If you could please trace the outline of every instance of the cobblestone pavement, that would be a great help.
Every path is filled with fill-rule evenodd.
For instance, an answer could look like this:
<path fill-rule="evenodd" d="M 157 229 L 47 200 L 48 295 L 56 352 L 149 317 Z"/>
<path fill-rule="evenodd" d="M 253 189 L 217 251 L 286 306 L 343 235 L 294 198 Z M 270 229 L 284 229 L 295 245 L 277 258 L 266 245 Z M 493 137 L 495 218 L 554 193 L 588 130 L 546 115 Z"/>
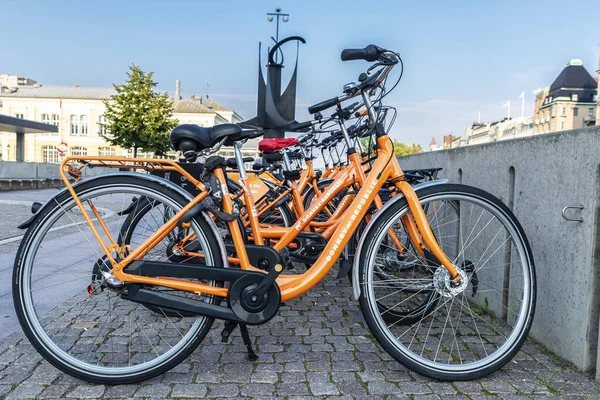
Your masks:
<path fill-rule="evenodd" d="M 220 340 L 221 323 L 216 323 L 205 341 L 190 358 L 166 374 L 140 384 L 111 387 L 86 383 L 59 372 L 40 357 L 19 330 L 0 343 L 0 397 L 9 399 L 42 398 L 274 398 L 296 399 L 305 398 L 352 398 L 385 399 L 407 398 L 428 399 L 475 399 L 484 397 L 509 399 L 554 397 L 587 399 L 600 397 L 600 386 L 586 376 L 563 364 L 531 341 L 527 343 L 517 357 L 504 368 L 485 379 L 469 382 L 441 383 L 424 378 L 408 370 L 392 359 L 373 341 L 366 328 L 356 302 L 351 299 L 351 289 L 347 281 L 336 281 L 330 278 L 308 294 L 283 306 L 278 316 L 266 325 L 249 328 L 260 357 L 256 362 L 247 362 L 243 345 L 237 330 L 229 344 L 222 344 Z"/>
<path fill-rule="evenodd" d="M 89 384 L 62 373 L 43 360 L 24 337 L 14 318 L 14 313 L 4 313 L 1 332 L 8 333 L 0 343 L 0 398 L 14 399 L 37 398 L 242 398 L 299 399 L 303 398 L 426 399 L 468 399 L 491 398 L 513 399 L 550 397 L 591 399 L 600 397 L 600 385 L 555 357 L 530 340 L 512 362 L 499 371 L 486 378 L 470 382 L 441 383 L 424 378 L 408 370 L 392 359 L 374 342 L 365 325 L 357 303 L 351 299 L 351 288 L 347 280 L 337 281 L 330 277 L 307 294 L 282 306 L 279 315 L 263 326 L 250 327 L 250 333 L 260 357 L 255 363 L 247 361 L 244 347 L 237 329 L 228 344 L 221 343 L 220 334 L 223 324 L 216 323 L 204 342 L 188 359 L 166 374 L 136 385 L 112 386 Z M 10 271 L 18 241 L 9 240 L 23 233 L 13 230 L 4 230 L 0 234 L 5 243 L 0 244 L 0 306 L 10 304 Z M 28 217 L 28 205 L 17 202 L 28 200 L 40 200 L 55 193 L 38 191 L 29 193 L 0 193 L 0 206 L 4 207 L 5 222 L 12 227 Z"/>

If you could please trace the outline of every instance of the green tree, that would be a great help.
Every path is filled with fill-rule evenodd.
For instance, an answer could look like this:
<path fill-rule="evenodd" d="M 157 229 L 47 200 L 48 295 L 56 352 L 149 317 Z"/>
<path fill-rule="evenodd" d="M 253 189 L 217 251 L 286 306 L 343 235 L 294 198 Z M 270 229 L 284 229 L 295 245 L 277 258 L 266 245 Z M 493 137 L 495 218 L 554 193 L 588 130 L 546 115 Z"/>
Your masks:
<path fill-rule="evenodd" d="M 137 150 L 142 149 L 160 156 L 164 155 L 170 150 L 169 133 L 177 125 L 179 121 L 171 119 L 173 111 L 173 101 L 169 99 L 167 93 L 160 93 L 153 91 L 157 84 L 153 79 L 153 72 L 145 73 L 137 66 L 132 64 L 127 74 L 128 78 L 125 84 L 113 85 L 116 91 L 110 100 L 104 100 L 106 123 L 102 124 L 107 128 L 108 134 L 100 134 L 109 144 L 128 149 L 133 149 L 133 156 L 137 158 Z"/>
<path fill-rule="evenodd" d="M 412 143 L 410 146 L 404 143 L 400 142 L 396 140 L 393 140 L 394 149 L 394 153 L 396 156 L 400 156 L 419 153 L 423 152 L 421 145 Z"/>
<path fill-rule="evenodd" d="M 400 156 L 419 153 L 423 152 L 422 146 L 418 144 L 411 144 L 410 146 L 404 143 L 397 140 L 393 139 L 394 153 L 396 156 Z M 369 138 L 364 138 L 360 140 L 364 150 L 366 151 L 370 150 L 369 144 L 370 144 Z"/>

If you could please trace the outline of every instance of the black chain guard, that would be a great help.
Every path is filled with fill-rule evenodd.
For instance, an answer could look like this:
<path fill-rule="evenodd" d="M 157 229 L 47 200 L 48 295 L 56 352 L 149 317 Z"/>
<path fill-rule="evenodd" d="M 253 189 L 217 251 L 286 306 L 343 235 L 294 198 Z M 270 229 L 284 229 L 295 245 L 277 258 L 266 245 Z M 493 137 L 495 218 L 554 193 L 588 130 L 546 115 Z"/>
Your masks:
<path fill-rule="evenodd" d="M 236 316 L 248 324 L 255 325 L 266 323 L 277 314 L 281 301 L 281 296 L 279 288 L 276 283 L 269 287 L 263 298 L 255 302 L 252 302 L 248 293 L 257 286 L 265 276 L 245 275 L 234 281 L 229 288 L 228 293 L 228 299 L 229 305 Z"/>

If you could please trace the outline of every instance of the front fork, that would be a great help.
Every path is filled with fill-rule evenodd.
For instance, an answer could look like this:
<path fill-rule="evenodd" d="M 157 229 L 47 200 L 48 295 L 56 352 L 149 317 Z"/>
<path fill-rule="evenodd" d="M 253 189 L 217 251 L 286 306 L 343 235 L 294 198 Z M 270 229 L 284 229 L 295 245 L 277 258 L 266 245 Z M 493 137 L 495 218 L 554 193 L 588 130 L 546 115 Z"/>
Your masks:
<path fill-rule="evenodd" d="M 426 246 L 435 257 L 448 271 L 456 284 L 461 284 L 461 277 L 451 260 L 447 256 L 437 241 L 432 231 L 426 215 L 416 193 L 410 184 L 404 181 L 396 182 L 397 187 L 406 198 L 410 212 L 402 217 L 402 222 L 407 231 L 408 236 L 415 245 L 419 253 L 425 257 Z"/>

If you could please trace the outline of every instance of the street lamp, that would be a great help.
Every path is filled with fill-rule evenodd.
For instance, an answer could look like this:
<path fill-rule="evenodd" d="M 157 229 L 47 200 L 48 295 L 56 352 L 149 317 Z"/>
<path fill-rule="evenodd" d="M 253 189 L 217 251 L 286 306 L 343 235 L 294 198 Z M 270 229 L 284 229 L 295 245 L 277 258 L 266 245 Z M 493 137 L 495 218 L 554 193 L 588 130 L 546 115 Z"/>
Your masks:
<path fill-rule="evenodd" d="M 287 23 L 289 20 L 289 14 L 281 13 L 281 8 L 276 8 L 275 13 L 267 13 L 267 19 L 270 23 L 271 22 L 275 19 L 273 18 L 276 17 L 276 37 L 272 39 L 276 42 L 274 43 L 278 43 L 279 39 L 279 22 L 280 18 L 281 18 L 283 22 Z M 278 62 L 278 54 L 276 54 L 275 57 L 275 61 Z"/>

